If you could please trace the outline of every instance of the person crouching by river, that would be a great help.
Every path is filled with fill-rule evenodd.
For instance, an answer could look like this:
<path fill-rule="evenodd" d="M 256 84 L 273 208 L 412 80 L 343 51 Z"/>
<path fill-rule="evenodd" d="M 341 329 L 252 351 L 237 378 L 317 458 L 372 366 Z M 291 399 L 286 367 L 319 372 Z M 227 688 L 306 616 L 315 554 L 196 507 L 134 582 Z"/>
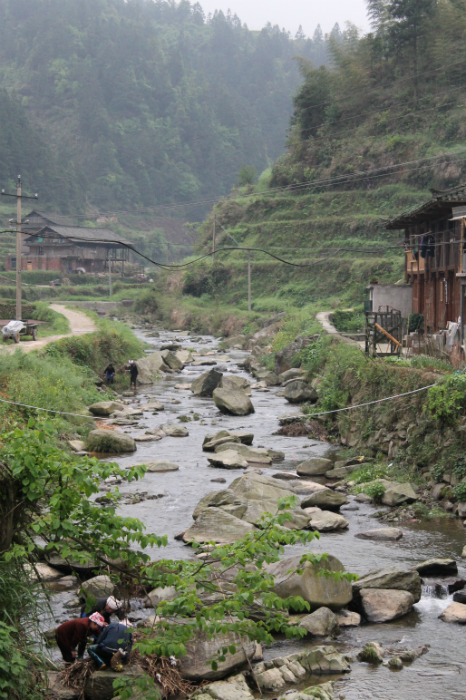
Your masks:
<path fill-rule="evenodd" d="M 130 390 L 133 385 L 135 390 L 137 385 L 138 368 L 134 360 L 129 360 L 126 370 L 126 371 L 130 373 Z"/>
<path fill-rule="evenodd" d="M 115 369 L 112 363 L 110 362 L 104 371 L 104 375 L 107 381 L 107 383 L 114 383 L 115 371 Z"/>
<path fill-rule="evenodd" d="M 95 599 L 95 603 L 87 613 L 86 610 L 86 603 L 81 608 L 81 617 L 89 617 L 96 612 L 101 614 L 107 624 L 111 623 L 111 615 L 114 614 L 121 620 L 125 615 L 123 610 L 121 601 L 120 601 L 113 596 L 106 598 L 99 598 Z"/>
<path fill-rule="evenodd" d="M 64 623 L 57 628 L 55 632 L 56 643 L 60 650 L 64 661 L 68 663 L 73 663 L 77 658 L 81 659 L 85 650 L 88 636 L 93 635 L 100 635 L 102 631 L 107 625 L 103 616 L 98 613 L 95 613 L 89 617 L 70 620 Z"/>
<path fill-rule="evenodd" d="M 112 667 L 116 670 L 124 670 L 120 662 L 126 658 L 131 650 L 133 641 L 132 634 L 130 630 L 131 624 L 126 618 L 120 622 L 110 624 L 102 631 L 95 644 L 89 646 L 88 649 L 89 656 L 98 664 L 98 670 L 102 670 L 112 662 Z M 111 660 L 117 652 L 120 652 L 115 663 Z"/>

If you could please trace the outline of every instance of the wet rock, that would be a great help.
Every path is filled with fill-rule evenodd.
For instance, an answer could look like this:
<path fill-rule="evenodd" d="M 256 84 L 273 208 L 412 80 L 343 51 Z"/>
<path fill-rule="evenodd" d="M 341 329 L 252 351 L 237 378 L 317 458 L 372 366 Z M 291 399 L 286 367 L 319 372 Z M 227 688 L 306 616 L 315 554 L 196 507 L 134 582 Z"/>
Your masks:
<path fill-rule="evenodd" d="M 194 395 L 204 397 L 212 397 L 214 391 L 219 385 L 224 374 L 215 369 L 212 369 L 202 374 L 192 383 L 191 390 Z"/>
<path fill-rule="evenodd" d="M 404 483 L 402 484 L 394 484 L 387 487 L 382 498 L 382 504 L 389 506 L 398 506 L 404 503 L 412 503 L 416 501 L 418 497 L 414 489 L 410 483 Z"/>
<path fill-rule="evenodd" d="M 359 661 L 372 664 L 379 664 L 383 662 L 384 650 L 382 646 L 377 642 L 370 642 L 365 644 L 362 650 L 358 653 L 357 658 Z"/>
<path fill-rule="evenodd" d="M 332 465 L 331 460 L 323 458 L 312 458 L 303 462 L 298 465 L 296 470 L 299 476 L 316 476 L 325 475 Z"/>
<path fill-rule="evenodd" d="M 140 406 L 139 409 L 141 411 L 149 411 L 154 412 L 163 411 L 164 409 L 164 405 L 157 401 L 151 401 L 148 403 Z"/>
<path fill-rule="evenodd" d="M 207 458 L 210 464 L 215 467 L 229 469 L 246 469 L 249 465 L 245 458 L 240 454 L 232 449 L 227 449 L 218 453 L 213 456 Z"/>
<path fill-rule="evenodd" d="M 347 497 L 342 493 L 336 492 L 329 489 L 316 491 L 303 499 L 301 506 L 303 509 L 316 506 L 324 510 L 338 511 L 341 506 L 347 503 Z"/>
<path fill-rule="evenodd" d="M 191 352 L 188 350 L 178 349 L 175 353 L 176 358 L 184 365 L 192 362 L 193 358 Z"/>
<path fill-rule="evenodd" d="M 222 484 L 226 483 L 226 479 L 222 478 L 217 478 L 209 480 L 214 483 L 222 483 Z"/>
<path fill-rule="evenodd" d="M 164 426 L 163 427 L 163 431 L 167 436 L 174 437 L 188 437 L 189 433 L 186 427 L 169 424 Z"/>
<path fill-rule="evenodd" d="M 247 379 L 240 377 L 229 375 L 224 375 L 221 380 L 219 387 L 227 390 L 234 391 L 240 391 L 250 396 L 251 392 L 251 384 Z"/>
<path fill-rule="evenodd" d="M 466 605 L 458 602 L 453 602 L 442 612 L 439 618 L 445 622 L 451 623 L 466 624 Z"/>
<path fill-rule="evenodd" d="M 351 671 L 349 664 L 345 657 L 341 654 L 337 652 L 333 646 L 323 646 L 314 648 L 309 653 L 305 652 L 298 657 L 299 663 L 312 675 L 326 675 L 346 673 Z"/>
<path fill-rule="evenodd" d="M 379 528 L 356 534 L 355 537 L 362 539 L 376 540 L 381 541 L 398 541 L 403 535 L 402 531 L 397 528 Z"/>
<path fill-rule="evenodd" d="M 358 494 L 357 494 L 355 498 L 356 501 L 362 503 L 372 503 L 372 498 L 366 494 L 362 493 Z"/>
<path fill-rule="evenodd" d="M 221 681 L 217 681 L 201 688 L 193 693 L 190 697 L 197 700 L 254 700 L 254 696 L 249 688 L 243 675 L 240 674 Z"/>
<path fill-rule="evenodd" d="M 328 487 L 313 481 L 303 480 L 290 481 L 290 486 L 292 486 L 295 493 L 301 495 L 307 496 L 315 493 L 319 491 L 323 491 L 328 490 Z"/>
<path fill-rule="evenodd" d="M 267 449 L 267 451 L 272 461 L 272 463 L 282 462 L 285 458 L 285 454 L 282 452 L 277 450 L 271 449 Z"/>
<path fill-rule="evenodd" d="M 214 451 L 219 446 L 223 444 L 230 444 L 234 443 L 235 445 L 241 443 L 239 437 L 231 435 L 228 431 L 221 431 L 215 436 L 208 435 L 204 440 L 202 447 L 203 451 Z"/>
<path fill-rule="evenodd" d="M 264 512 L 277 512 L 279 500 L 294 493 L 293 489 L 286 483 L 261 474 L 251 472 L 233 481 L 229 488 L 238 498 L 246 503 L 246 510 L 242 516 L 243 520 L 252 523 L 258 522 Z M 309 520 L 298 506 L 287 511 L 288 521 L 284 524 L 288 527 L 294 527 L 298 529 L 306 528 Z"/>
<path fill-rule="evenodd" d="M 307 631 L 307 633 L 313 636 L 326 636 L 339 634 L 340 630 L 338 619 L 333 611 L 324 606 L 301 619 L 299 626 Z"/>
<path fill-rule="evenodd" d="M 284 397 L 288 402 L 293 404 L 307 402 L 315 402 L 318 398 L 318 394 L 316 390 L 301 380 L 295 380 L 285 386 Z"/>
<path fill-rule="evenodd" d="M 352 599 L 351 583 L 345 579 L 337 580 L 318 574 L 324 570 L 336 572 L 345 572 L 344 568 L 340 561 L 331 555 L 328 555 L 328 559 L 314 564 L 310 562 L 300 565 L 301 556 L 297 555 L 263 567 L 266 571 L 275 577 L 274 592 L 282 598 L 287 598 L 291 596 L 301 596 L 305 601 L 309 602 L 312 610 L 325 606 L 334 611 L 338 610 L 348 604 Z M 303 574 L 289 573 L 301 568 Z"/>
<path fill-rule="evenodd" d="M 359 626 L 361 622 L 361 616 L 356 612 L 350 611 L 345 609 L 341 609 L 335 613 L 339 623 L 341 629 L 343 627 L 348 627 Z"/>
<path fill-rule="evenodd" d="M 278 379 L 281 385 L 290 380 L 291 379 L 296 379 L 302 376 L 305 372 L 300 368 L 292 368 L 278 375 Z"/>
<path fill-rule="evenodd" d="M 460 590 L 455 592 L 453 596 L 453 601 L 456 602 L 463 604 L 466 604 L 466 588 L 464 588 Z"/>
<path fill-rule="evenodd" d="M 223 678 L 244 666 L 255 654 L 255 642 L 233 633 L 217 634 L 210 639 L 206 633 L 197 630 L 194 638 L 185 643 L 186 655 L 181 657 L 178 662 L 181 673 L 184 678 L 195 681 L 206 680 L 215 680 Z M 234 654 L 227 653 L 224 661 L 217 661 L 218 666 L 215 671 L 211 666 L 211 660 L 216 657 L 218 649 L 234 645 L 236 650 Z"/>
<path fill-rule="evenodd" d="M 245 511 L 246 505 L 244 501 L 237 497 L 235 493 L 230 489 L 226 489 L 224 490 L 214 491 L 202 497 L 196 506 L 192 516 L 195 521 L 207 508 L 221 508 L 230 514 L 241 519 L 241 518 Z"/>
<path fill-rule="evenodd" d="M 350 466 L 342 467 L 331 470 L 325 472 L 325 477 L 330 480 L 343 479 L 351 474 L 355 470 L 357 469 L 359 465 L 352 465 Z"/>
<path fill-rule="evenodd" d="M 213 397 L 215 404 L 219 410 L 223 413 L 239 416 L 244 416 L 254 412 L 254 408 L 249 398 L 244 393 L 237 391 L 231 391 L 224 389 L 218 388 L 213 391 Z"/>
<path fill-rule="evenodd" d="M 399 670 L 403 669 L 403 664 L 401 659 L 398 655 L 394 657 L 390 658 L 387 665 L 392 670 Z"/>
<path fill-rule="evenodd" d="M 407 591 L 392 589 L 368 589 L 360 589 L 361 602 L 363 614 L 369 622 L 379 623 L 391 621 L 407 614 L 411 611 L 415 602 L 413 595 Z"/>
<path fill-rule="evenodd" d="M 255 448 L 239 443 L 232 443 L 226 442 L 215 447 L 215 453 L 220 454 L 225 451 L 232 450 L 243 456 L 248 462 L 270 465 L 272 461 L 266 449 Z"/>
<path fill-rule="evenodd" d="M 160 352 L 154 352 L 141 359 L 137 360 L 138 374 L 138 383 L 143 385 L 148 384 L 153 384 L 162 372 L 170 371 L 170 369 L 164 360 Z"/>
<path fill-rule="evenodd" d="M 272 478 L 287 481 L 294 481 L 297 479 L 297 475 L 295 473 L 291 472 L 274 472 L 276 473 L 272 474 Z"/>
<path fill-rule="evenodd" d="M 116 672 L 110 669 L 102 671 L 94 671 L 88 679 L 85 688 L 85 694 L 86 700 L 111 700 L 114 696 L 114 691 L 113 684 L 115 680 L 123 681 L 126 679 L 134 684 L 134 678 L 143 676 L 144 675 L 139 666 L 134 665 L 125 667 L 123 672 Z"/>
<path fill-rule="evenodd" d="M 254 434 L 246 431 L 231 431 L 230 434 L 233 438 L 239 438 L 240 442 L 243 444 L 248 445 L 252 445 L 254 437 Z"/>
<path fill-rule="evenodd" d="M 116 411 L 124 410 L 124 404 L 114 401 L 104 401 L 95 403 L 89 406 L 89 410 L 93 415 L 98 416 L 107 417 Z"/>
<path fill-rule="evenodd" d="M 392 589 L 408 591 L 413 595 L 415 604 L 421 599 L 422 591 L 421 579 L 417 571 L 399 568 L 394 566 L 390 566 L 377 570 L 372 571 L 353 582 L 353 591 L 358 594 L 361 589 Z"/>
<path fill-rule="evenodd" d="M 81 591 L 85 596 L 102 597 L 106 597 L 112 595 L 115 589 L 115 585 L 107 575 L 100 575 L 83 582 L 81 587 Z"/>
<path fill-rule="evenodd" d="M 427 560 L 413 567 L 422 576 L 428 575 L 443 574 L 447 575 L 450 574 L 458 574 L 457 562 L 453 559 L 443 559 L 437 558 L 433 559 Z"/>
<path fill-rule="evenodd" d="M 412 662 L 429 651 L 431 645 L 425 644 L 412 650 L 407 650 L 400 652 L 399 657 L 403 663 L 408 663 Z"/>
<path fill-rule="evenodd" d="M 58 591 L 68 591 L 72 589 L 77 588 L 78 584 L 78 580 L 75 576 L 69 575 L 71 576 L 64 576 L 54 581 L 49 582 L 48 586 L 51 590 Z"/>
<path fill-rule="evenodd" d="M 184 532 L 183 539 L 186 542 L 194 541 L 202 544 L 206 542 L 212 541 L 219 544 L 233 543 L 242 538 L 248 533 L 254 530 L 254 526 L 249 523 L 231 515 L 220 508 L 206 508 L 199 516 L 193 525 Z"/>
<path fill-rule="evenodd" d="M 175 464 L 175 463 L 163 460 L 152 460 L 136 465 L 131 465 L 130 469 L 135 466 L 145 466 L 147 471 L 151 473 L 161 473 L 179 470 L 179 465 Z"/>
<path fill-rule="evenodd" d="M 182 370 L 185 364 L 178 358 L 176 354 L 169 350 L 164 350 L 160 353 L 164 361 L 169 368 L 173 370 L 178 371 Z"/>
<path fill-rule="evenodd" d="M 340 530 L 348 528 L 349 524 L 347 520 L 340 514 L 329 511 L 324 511 L 319 508 L 304 509 L 305 514 L 310 516 L 309 525 L 312 530 L 316 530 L 320 532 L 327 532 Z"/>
<path fill-rule="evenodd" d="M 77 440 L 69 440 L 68 443 L 71 448 L 76 452 L 80 452 L 84 451 L 86 447 L 86 443 L 84 441 L 76 439 Z"/>
<path fill-rule="evenodd" d="M 97 429 L 90 432 L 87 439 L 87 450 L 90 452 L 114 454 L 118 454 L 128 452 L 133 452 L 137 449 L 134 439 L 127 435 L 121 432 L 113 430 Z"/>
<path fill-rule="evenodd" d="M 134 439 L 136 443 L 141 442 L 148 442 L 159 441 L 163 437 L 152 434 L 147 434 L 143 435 L 135 436 Z"/>

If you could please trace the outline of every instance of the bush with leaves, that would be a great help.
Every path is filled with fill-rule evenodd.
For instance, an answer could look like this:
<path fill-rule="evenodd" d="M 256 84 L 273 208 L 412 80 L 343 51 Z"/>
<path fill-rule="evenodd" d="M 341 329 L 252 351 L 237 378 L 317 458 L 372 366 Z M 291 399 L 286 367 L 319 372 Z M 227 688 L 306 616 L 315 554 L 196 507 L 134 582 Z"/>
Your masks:
<path fill-rule="evenodd" d="M 459 372 L 455 372 L 447 377 L 444 381 L 436 385 L 429 389 L 426 406 L 427 413 L 439 421 L 444 425 L 453 425 L 459 416 L 466 411 L 466 374 Z"/>
<path fill-rule="evenodd" d="M 465 482 L 461 482 L 455 486 L 453 490 L 453 494 L 456 499 L 461 502 L 466 502 L 466 484 Z"/>

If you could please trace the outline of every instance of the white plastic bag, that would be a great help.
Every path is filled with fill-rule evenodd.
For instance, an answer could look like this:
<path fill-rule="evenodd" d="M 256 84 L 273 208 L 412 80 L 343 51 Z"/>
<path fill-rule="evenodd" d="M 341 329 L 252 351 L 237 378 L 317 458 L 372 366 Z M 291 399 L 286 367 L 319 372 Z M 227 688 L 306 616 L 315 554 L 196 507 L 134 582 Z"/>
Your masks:
<path fill-rule="evenodd" d="M 27 326 L 21 321 L 14 320 L 16 321 L 10 321 L 7 325 L 2 328 L 2 333 L 4 338 L 13 337 Z"/>

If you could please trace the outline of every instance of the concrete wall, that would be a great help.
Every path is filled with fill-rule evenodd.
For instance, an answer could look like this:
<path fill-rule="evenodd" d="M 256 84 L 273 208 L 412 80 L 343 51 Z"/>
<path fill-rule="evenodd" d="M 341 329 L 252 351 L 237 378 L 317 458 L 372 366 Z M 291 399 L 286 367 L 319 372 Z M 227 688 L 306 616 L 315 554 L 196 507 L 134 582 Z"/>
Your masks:
<path fill-rule="evenodd" d="M 372 311 L 378 311 L 380 307 L 384 307 L 388 306 L 401 312 L 403 318 L 407 318 L 412 312 L 412 287 L 409 285 L 371 285 L 369 288 L 370 298 L 372 302 Z"/>

